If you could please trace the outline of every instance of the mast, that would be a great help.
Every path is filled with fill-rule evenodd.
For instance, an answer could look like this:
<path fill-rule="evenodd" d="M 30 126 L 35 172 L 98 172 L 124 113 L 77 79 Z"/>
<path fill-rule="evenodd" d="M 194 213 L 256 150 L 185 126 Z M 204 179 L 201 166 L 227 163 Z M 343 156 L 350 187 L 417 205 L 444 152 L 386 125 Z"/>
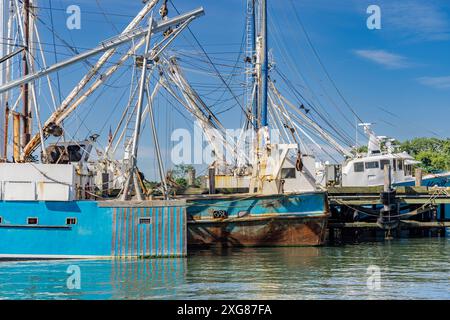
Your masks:
<path fill-rule="evenodd" d="M 261 22 L 261 46 L 260 55 L 261 73 L 261 77 L 260 81 L 261 85 L 260 92 L 260 102 L 261 122 L 261 126 L 263 127 L 267 126 L 267 99 L 268 77 L 268 51 L 267 28 L 267 0 L 261 0 L 260 6 Z"/>
<path fill-rule="evenodd" d="M 61 113 L 68 109 L 76 97 L 88 84 L 103 66 L 113 55 L 116 51 L 116 47 L 111 47 L 110 50 L 106 50 L 91 69 L 78 83 L 61 103 L 57 110 Z M 123 31 L 122 34 L 124 36 L 137 27 L 144 18 L 153 8 L 157 4 L 159 0 L 148 1 L 143 8 Z M 30 155 L 36 148 L 39 145 L 40 135 L 36 134 L 30 142 L 25 146 L 23 154 L 24 158 Z M 43 125 L 43 130 L 45 131 L 48 125 L 55 121 L 55 119 L 50 119 Z M 41 72 L 41 76 L 47 75 L 52 68 L 45 68 L 46 71 Z M 59 67 L 52 70 L 58 71 Z"/>
<path fill-rule="evenodd" d="M 31 138 L 31 115 L 29 105 L 29 84 L 25 83 L 22 87 L 23 120 L 22 137 L 22 144 L 23 146 L 27 145 Z M 23 52 L 23 76 L 27 76 L 29 74 L 29 70 L 28 59 L 30 47 L 30 0 L 23 0 L 24 34 L 24 41 L 25 49 Z"/>
<path fill-rule="evenodd" d="M 257 83 L 255 83 L 255 76 L 256 32 L 256 9 L 255 11 L 256 0 L 247 0 L 247 56 L 246 60 L 247 64 L 246 77 L 247 102 L 247 106 L 252 115 L 252 119 L 253 128 L 256 129 L 258 128 L 258 107 L 256 102 L 257 100 Z"/>
<path fill-rule="evenodd" d="M 8 38 L 8 32 L 9 10 L 9 1 L 1 0 L 0 5 L 0 59 L 5 57 L 9 53 L 6 39 Z M 6 126 L 6 122 L 4 123 L 7 105 L 6 94 L 0 94 L 0 150 L 2 151 L 2 155 L 0 158 L 6 159 L 7 156 L 5 150 L 5 138 L 7 129 Z M 0 63 L 0 86 L 7 82 L 6 77 L 6 66 L 8 63 L 6 60 Z"/>
<path fill-rule="evenodd" d="M 264 174 L 267 158 L 266 153 L 262 152 L 262 145 L 269 143 L 267 116 L 268 74 L 268 64 L 267 53 L 268 49 L 267 40 L 267 0 L 259 0 L 257 9 L 258 17 L 258 32 L 256 32 L 256 59 L 255 64 L 256 78 L 256 108 L 254 107 L 253 115 L 257 125 L 254 127 L 255 135 L 253 141 L 254 151 L 254 155 L 252 175 L 250 186 L 250 192 L 261 191 L 263 187 L 261 178 Z"/>
<path fill-rule="evenodd" d="M 141 74 L 136 112 L 136 119 L 133 137 L 131 155 L 127 180 L 122 193 L 121 200 L 127 200 L 129 194 L 131 183 L 134 187 L 136 195 L 138 200 L 143 200 L 143 195 L 138 182 L 137 173 L 137 166 L 138 146 L 141 129 L 142 109 L 143 107 L 144 95 L 146 87 L 147 72 L 149 60 L 150 46 L 153 24 L 153 16 L 150 16 L 148 31 L 146 36 L 144 53 L 142 57 L 142 65 Z"/>

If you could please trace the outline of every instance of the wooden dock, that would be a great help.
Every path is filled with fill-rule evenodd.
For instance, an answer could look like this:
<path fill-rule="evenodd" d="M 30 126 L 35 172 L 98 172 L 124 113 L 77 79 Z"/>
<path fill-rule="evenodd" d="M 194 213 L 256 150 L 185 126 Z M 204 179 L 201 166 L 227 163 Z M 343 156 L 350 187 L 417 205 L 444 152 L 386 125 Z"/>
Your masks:
<path fill-rule="evenodd" d="M 414 221 L 400 220 L 400 226 L 402 229 L 423 228 L 446 228 L 450 227 L 450 221 L 441 222 L 439 221 L 424 222 L 418 221 Z M 379 229 L 381 227 L 377 223 L 371 222 L 331 222 L 327 224 L 329 228 L 375 228 Z"/>
<path fill-rule="evenodd" d="M 383 192 L 383 186 L 378 187 L 328 187 L 328 195 L 330 204 L 338 204 L 339 200 L 344 201 L 350 205 L 373 205 L 382 204 L 380 198 L 380 193 Z M 439 204 L 450 204 L 450 188 L 439 188 L 417 187 L 397 187 L 396 190 L 397 197 L 400 203 L 407 204 L 423 204 L 430 199 L 433 199 L 434 203 Z"/>
<path fill-rule="evenodd" d="M 450 188 L 406 187 L 397 187 L 395 191 L 394 206 L 398 212 L 391 215 L 396 222 L 390 227 L 380 224 L 379 218 L 383 207 L 382 194 L 385 187 L 328 187 L 328 196 L 331 214 L 328 224 L 328 241 L 333 242 L 348 242 L 370 240 L 388 237 L 397 237 L 446 236 L 450 227 L 450 220 L 446 216 L 446 211 L 450 212 L 450 209 L 446 208 L 450 203 Z"/>

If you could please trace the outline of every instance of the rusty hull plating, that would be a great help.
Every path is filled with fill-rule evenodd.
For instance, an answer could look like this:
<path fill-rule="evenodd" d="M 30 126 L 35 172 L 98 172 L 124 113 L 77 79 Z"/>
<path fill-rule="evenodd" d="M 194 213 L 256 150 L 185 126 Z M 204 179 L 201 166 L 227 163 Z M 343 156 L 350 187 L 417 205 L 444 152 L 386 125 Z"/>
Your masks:
<path fill-rule="evenodd" d="M 320 192 L 301 194 L 265 196 L 255 196 L 251 198 L 235 197 L 212 199 L 204 201 L 198 199 L 187 206 L 188 218 L 187 242 L 189 247 L 209 247 L 214 246 L 231 247 L 260 246 L 315 246 L 324 244 L 327 221 L 329 217 L 325 194 Z"/>

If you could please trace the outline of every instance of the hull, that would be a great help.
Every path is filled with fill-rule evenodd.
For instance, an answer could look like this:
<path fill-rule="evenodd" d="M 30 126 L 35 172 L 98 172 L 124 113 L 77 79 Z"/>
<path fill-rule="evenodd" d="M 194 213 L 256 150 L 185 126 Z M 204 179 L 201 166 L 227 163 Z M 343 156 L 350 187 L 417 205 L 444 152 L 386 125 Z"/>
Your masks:
<path fill-rule="evenodd" d="M 421 186 L 432 187 L 436 186 L 441 187 L 450 187 L 450 173 L 446 173 L 442 174 L 430 175 L 423 177 Z M 445 219 L 450 219 L 450 205 L 446 204 L 447 205 L 441 205 L 437 207 L 437 215 L 440 216 L 442 215 L 442 210 L 444 210 L 443 213 L 445 217 Z M 416 184 L 413 182 L 408 182 L 410 183 L 405 183 L 397 184 L 397 186 L 413 186 Z"/>
<path fill-rule="evenodd" d="M 441 174 L 431 175 L 423 177 L 421 186 L 431 187 L 435 186 L 442 187 L 446 187 L 450 186 L 450 173 L 444 173 L 446 174 Z M 394 184 L 394 186 L 413 186 L 415 185 L 415 181 L 407 181 L 409 182 L 405 182 Z"/>
<path fill-rule="evenodd" d="M 325 193 L 304 193 L 306 194 L 264 196 L 220 198 L 203 200 L 198 198 L 194 203 L 188 201 L 187 210 L 188 216 L 187 229 L 187 239 L 188 247 L 209 247 L 213 246 L 230 247 L 261 246 L 315 246 L 324 244 L 326 226 L 328 218 L 328 210 Z"/>
<path fill-rule="evenodd" d="M 0 201 L 0 259 L 63 259 L 134 258 L 151 256 L 160 257 L 186 256 L 185 232 L 185 207 L 183 201 L 147 201 L 138 203 L 130 202 L 88 201 L 69 201 L 61 202 L 39 201 Z M 28 223 L 30 218 L 34 219 L 33 224 Z"/>

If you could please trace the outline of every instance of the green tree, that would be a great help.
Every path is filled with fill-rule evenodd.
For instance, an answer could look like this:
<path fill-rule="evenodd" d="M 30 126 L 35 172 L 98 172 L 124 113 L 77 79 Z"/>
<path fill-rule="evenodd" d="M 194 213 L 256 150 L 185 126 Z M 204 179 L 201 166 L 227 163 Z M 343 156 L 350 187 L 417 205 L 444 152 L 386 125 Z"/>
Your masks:
<path fill-rule="evenodd" d="M 364 146 L 354 147 L 352 148 L 351 152 L 356 155 L 357 154 L 363 153 L 367 153 L 368 151 L 368 147 L 366 145 L 362 145 Z"/>
<path fill-rule="evenodd" d="M 183 189 L 187 188 L 187 180 L 184 178 L 176 178 L 175 181 L 179 186 Z"/>
<path fill-rule="evenodd" d="M 414 139 L 405 141 L 400 144 L 400 150 L 405 151 L 415 158 L 416 160 L 421 161 L 421 167 L 428 172 L 450 170 L 450 139 L 426 138 L 414 138 Z"/>
<path fill-rule="evenodd" d="M 191 165 L 179 164 L 174 167 L 172 171 L 173 177 L 176 179 L 181 179 L 181 178 L 185 179 L 187 174 L 189 170 L 193 170 L 195 168 Z"/>
<path fill-rule="evenodd" d="M 180 164 L 175 166 L 172 171 L 172 176 L 175 182 L 180 186 L 182 190 L 186 189 L 188 187 L 187 176 L 187 175 L 190 170 L 194 170 L 194 167 L 191 165 Z"/>

